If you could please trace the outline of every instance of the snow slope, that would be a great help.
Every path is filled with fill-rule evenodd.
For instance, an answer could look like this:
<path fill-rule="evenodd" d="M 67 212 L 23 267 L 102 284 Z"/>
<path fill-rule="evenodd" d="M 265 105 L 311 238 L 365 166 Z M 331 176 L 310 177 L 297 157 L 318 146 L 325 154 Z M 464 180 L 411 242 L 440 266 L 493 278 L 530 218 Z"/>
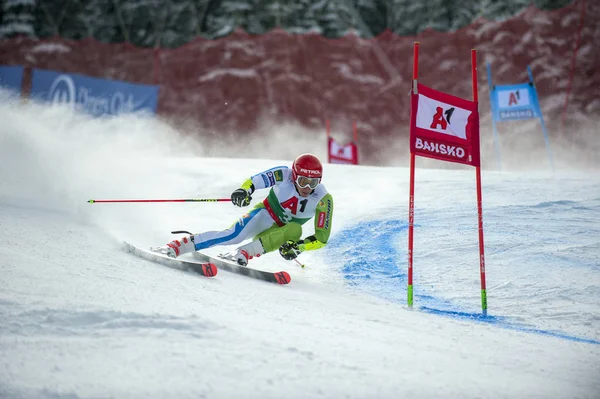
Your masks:
<path fill-rule="evenodd" d="M 289 271 L 293 283 L 282 287 L 221 271 L 215 278 L 207 278 L 157 265 L 123 252 L 120 245 L 124 239 L 142 246 L 161 245 L 172 239 L 171 229 L 201 230 L 225 228 L 245 211 L 226 203 L 132 204 L 87 204 L 87 199 L 130 198 L 224 197 L 249 175 L 275 165 L 288 164 L 307 144 L 296 138 L 267 149 L 259 158 L 244 157 L 243 142 L 226 160 L 202 152 L 202 143 L 189 142 L 158 121 L 128 117 L 110 120 L 90 120 L 62 109 L 20 105 L 5 101 L 0 106 L 0 320 L 0 397 L 15 398 L 482 398 L 597 398 L 600 391 L 600 176 L 590 171 L 563 170 L 553 176 L 546 171 L 482 172 L 489 316 L 481 317 L 478 263 L 477 219 L 473 170 L 418 169 L 415 205 L 415 308 L 406 307 L 408 169 L 403 167 L 360 167 L 325 165 L 324 183 L 335 199 L 333 234 L 327 248 L 301 255 L 305 270 L 273 253 L 252 261 L 252 267 Z M 324 158 L 324 146 L 312 150 Z M 253 203 L 267 194 L 258 192 Z"/>

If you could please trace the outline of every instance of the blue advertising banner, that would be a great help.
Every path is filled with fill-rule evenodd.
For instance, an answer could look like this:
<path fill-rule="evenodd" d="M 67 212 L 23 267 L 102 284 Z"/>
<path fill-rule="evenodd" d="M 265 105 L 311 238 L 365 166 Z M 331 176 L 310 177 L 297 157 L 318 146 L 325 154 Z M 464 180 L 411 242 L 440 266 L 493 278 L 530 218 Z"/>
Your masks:
<path fill-rule="evenodd" d="M 14 91 L 21 92 L 21 87 L 23 75 L 23 66 L 0 66 L 0 86 L 4 89 L 9 89 Z"/>
<path fill-rule="evenodd" d="M 158 98 L 158 86 L 136 84 L 120 81 L 88 77 L 81 75 L 34 69 L 32 77 L 31 96 L 55 104 L 68 106 L 96 117 L 106 115 L 119 115 L 124 113 L 143 112 L 156 113 Z"/>
<path fill-rule="evenodd" d="M 492 81 L 492 77 L 490 64 L 488 62 L 487 67 L 488 82 L 489 86 L 493 128 L 496 153 L 499 169 L 501 166 L 499 144 L 496 123 L 501 121 L 520 120 L 535 118 L 539 118 L 541 125 L 551 166 L 554 171 L 550 145 L 538 97 L 531 70 L 529 66 L 527 68 L 529 78 L 529 82 L 520 84 L 502 85 L 494 85 Z"/>
<path fill-rule="evenodd" d="M 494 86 L 491 100 L 494 111 L 494 117 L 496 121 L 514 120 L 518 120 L 536 118 L 541 115 L 536 91 L 532 84 L 528 83 L 514 85 L 498 85 Z"/>

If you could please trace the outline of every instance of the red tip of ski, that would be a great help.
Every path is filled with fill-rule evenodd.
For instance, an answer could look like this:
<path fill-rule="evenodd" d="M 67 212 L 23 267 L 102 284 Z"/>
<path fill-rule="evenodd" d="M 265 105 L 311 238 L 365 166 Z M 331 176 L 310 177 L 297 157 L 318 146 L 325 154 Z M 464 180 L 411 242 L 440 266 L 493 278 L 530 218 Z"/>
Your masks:
<path fill-rule="evenodd" d="M 287 284 L 291 281 L 291 277 L 290 276 L 287 272 L 283 271 L 282 271 L 274 274 L 276 279 L 279 284 Z"/>
<path fill-rule="evenodd" d="M 212 263 L 207 263 L 202 265 L 203 275 L 208 277 L 212 277 L 216 275 L 218 271 L 217 266 Z"/>

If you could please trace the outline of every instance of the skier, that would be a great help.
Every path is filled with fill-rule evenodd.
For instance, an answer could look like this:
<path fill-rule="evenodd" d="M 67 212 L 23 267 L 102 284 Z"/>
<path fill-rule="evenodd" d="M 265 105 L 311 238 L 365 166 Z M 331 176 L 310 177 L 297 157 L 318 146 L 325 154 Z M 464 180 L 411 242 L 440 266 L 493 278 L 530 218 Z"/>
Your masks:
<path fill-rule="evenodd" d="M 234 205 L 244 207 L 249 205 L 255 190 L 270 188 L 267 198 L 258 204 L 229 228 L 221 231 L 210 231 L 183 237 L 154 250 L 174 258 L 190 252 L 204 249 L 218 245 L 229 245 L 238 244 L 250 238 L 254 240 L 221 257 L 246 267 L 250 259 L 278 249 L 282 257 L 287 260 L 294 260 L 302 251 L 321 249 L 328 241 L 332 225 L 333 200 L 324 185 L 320 184 L 322 177 L 322 165 L 318 158 L 311 154 L 302 154 L 294 160 L 291 169 L 286 166 L 278 166 L 257 174 L 247 179 L 231 195 L 231 200 Z M 301 240 L 302 225 L 314 217 L 315 233 Z"/>

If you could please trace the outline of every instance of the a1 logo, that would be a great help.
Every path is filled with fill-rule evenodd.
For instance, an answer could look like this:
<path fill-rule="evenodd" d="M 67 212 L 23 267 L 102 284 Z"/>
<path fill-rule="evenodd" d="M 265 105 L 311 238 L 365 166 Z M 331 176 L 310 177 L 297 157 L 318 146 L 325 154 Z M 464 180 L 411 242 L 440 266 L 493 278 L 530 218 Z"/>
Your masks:
<path fill-rule="evenodd" d="M 306 206 L 308 201 L 307 199 L 303 199 L 303 200 L 299 202 L 298 198 L 294 196 L 287 200 L 281 203 L 282 208 L 286 209 L 286 208 L 290 210 L 290 212 L 294 215 L 296 215 L 298 211 L 298 204 L 300 203 L 301 207 L 300 208 L 300 212 L 304 212 Z"/>

